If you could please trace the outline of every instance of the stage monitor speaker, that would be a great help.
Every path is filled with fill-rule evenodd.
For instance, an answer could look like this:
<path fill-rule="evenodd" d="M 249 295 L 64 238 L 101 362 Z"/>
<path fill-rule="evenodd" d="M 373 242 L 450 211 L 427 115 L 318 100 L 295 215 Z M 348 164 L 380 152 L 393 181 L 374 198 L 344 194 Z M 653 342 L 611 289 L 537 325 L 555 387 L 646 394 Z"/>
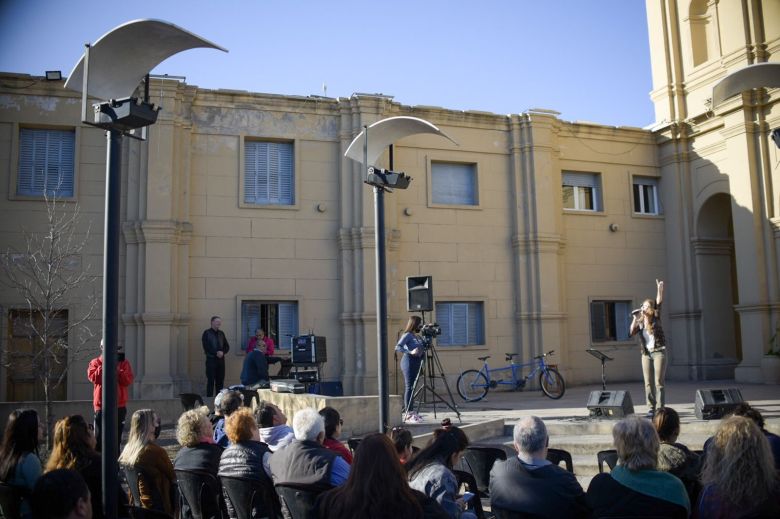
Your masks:
<path fill-rule="evenodd" d="M 407 282 L 407 311 L 411 312 L 418 311 L 433 311 L 434 307 L 433 299 L 432 276 L 419 276 L 415 277 L 411 276 L 406 278 Z"/>
<path fill-rule="evenodd" d="M 728 388 L 724 389 L 697 389 L 695 396 L 695 414 L 698 419 L 708 420 L 713 419 L 719 419 L 733 411 L 743 400 L 740 390 L 736 388 Z"/>
<path fill-rule="evenodd" d="M 321 336 L 308 335 L 293 337 L 292 358 L 293 365 L 313 365 L 327 362 L 327 357 L 326 338 Z"/>
<path fill-rule="evenodd" d="M 620 390 L 618 391 L 592 391 L 589 396 L 587 406 L 591 416 L 599 416 L 611 418 L 622 418 L 634 413 L 634 409 L 631 397 L 629 391 Z"/>

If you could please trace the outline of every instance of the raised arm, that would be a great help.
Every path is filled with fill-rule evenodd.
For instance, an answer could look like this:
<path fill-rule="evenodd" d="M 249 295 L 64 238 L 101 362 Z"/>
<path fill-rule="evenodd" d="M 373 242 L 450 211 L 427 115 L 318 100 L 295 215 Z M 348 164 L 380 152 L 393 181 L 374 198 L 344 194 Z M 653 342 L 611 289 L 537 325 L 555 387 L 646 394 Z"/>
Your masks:
<path fill-rule="evenodd" d="M 664 282 L 657 279 L 656 278 L 657 290 L 656 303 L 656 307 L 658 307 L 662 304 L 663 300 L 664 284 Z"/>

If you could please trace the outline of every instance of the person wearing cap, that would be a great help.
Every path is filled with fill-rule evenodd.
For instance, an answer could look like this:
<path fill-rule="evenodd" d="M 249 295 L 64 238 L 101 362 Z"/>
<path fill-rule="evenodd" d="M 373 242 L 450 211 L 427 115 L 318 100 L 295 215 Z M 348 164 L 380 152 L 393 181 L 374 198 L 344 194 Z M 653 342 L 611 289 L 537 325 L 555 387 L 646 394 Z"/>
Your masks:
<path fill-rule="evenodd" d="M 243 396 L 239 391 L 231 390 L 221 390 L 215 398 L 215 414 L 221 416 L 221 419 L 217 420 L 214 426 L 214 434 L 213 438 L 215 443 L 226 449 L 229 444 L 229 440 L 225 432 L 225 422 L 228 417 L 243 405 Z"/>

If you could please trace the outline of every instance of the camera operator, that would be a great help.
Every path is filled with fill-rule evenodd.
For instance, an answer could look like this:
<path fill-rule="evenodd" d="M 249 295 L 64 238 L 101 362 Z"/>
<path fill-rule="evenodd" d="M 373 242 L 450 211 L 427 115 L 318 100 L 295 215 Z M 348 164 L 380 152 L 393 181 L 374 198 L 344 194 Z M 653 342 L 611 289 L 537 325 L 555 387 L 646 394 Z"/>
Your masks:
<path fill-rule="evenodd" d="M 404 421 L 408 423 L 418 423 L 423 420 L 413 409 L 413 397 L 412 392 L 414 388 L 414 382 L 419 372 L 425 350 L 423 339 L 419 334 L 423 327 L 421 317 L 414 315 L 409 318 L 403 334 L 395 347 L 396 351 L 403 352 L 403 356 L 400 363 L 401 370 L 404 378 L 405 387 L 404 394 Z"/>

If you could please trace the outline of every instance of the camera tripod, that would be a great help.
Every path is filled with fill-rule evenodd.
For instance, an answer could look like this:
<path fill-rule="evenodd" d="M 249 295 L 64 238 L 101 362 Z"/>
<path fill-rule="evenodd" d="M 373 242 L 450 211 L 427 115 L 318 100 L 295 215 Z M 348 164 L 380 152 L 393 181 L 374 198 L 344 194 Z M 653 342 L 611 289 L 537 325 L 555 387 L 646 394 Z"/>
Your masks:
<path fill-rule="evenodd" d="M 417 403 L 417 409 L 426 404 L 432 404 L 435 419 L 437 403 L 442 403 L 455 413 L 459 421 L 462 422 L 461 414 L 456 405 L 437 352 L 433 342 L 433 337 L 424 337 L 425 352 L 412 388 L 412 395 L 409 404 Z M 445 399 L 435 388 L 436 377 L 442 379 L 445 388 L 450 400 Z M 409 405 L 404 408 L 404 417 L 408 413 Z"/>

